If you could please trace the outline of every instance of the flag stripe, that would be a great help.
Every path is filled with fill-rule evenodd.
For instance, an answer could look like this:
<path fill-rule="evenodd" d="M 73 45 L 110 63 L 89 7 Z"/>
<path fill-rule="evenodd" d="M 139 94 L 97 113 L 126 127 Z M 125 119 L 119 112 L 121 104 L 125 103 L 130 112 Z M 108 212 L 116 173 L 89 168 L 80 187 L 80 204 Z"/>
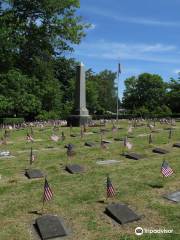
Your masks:
<path fill-rule="evenodd" d="M 44 201 L 48 201 L 51 200 L 52 196 L 53 198 L 53 193 L 50 187 L 49 186 L 49 185 L 46 179 L 45 178 L 44 191 L 44 195 L 43 199 Z"/>

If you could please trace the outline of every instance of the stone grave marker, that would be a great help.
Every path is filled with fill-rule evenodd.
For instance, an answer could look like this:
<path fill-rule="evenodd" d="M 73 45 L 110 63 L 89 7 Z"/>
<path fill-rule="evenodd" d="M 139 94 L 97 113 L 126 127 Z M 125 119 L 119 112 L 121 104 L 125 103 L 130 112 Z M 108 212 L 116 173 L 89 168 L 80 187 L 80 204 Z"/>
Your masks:
<path fill-rule="evenodd" d="M 105 213 L 117 222 L 121 224 L 125 224 L 131 222 L 139 220 L 140 218 L 134 211 L 130 209 L 127 205 L 118 203 L 114 203 L 109 205 L 106 207 Z"/>
<path fill-rule="evenodd" d="M 179 203 L 180 201 L 180 191 L 176 191 L 178 192 L 174 192 L 164 196 L 164 198 L 165 198 L 174 202 L 175 202 Z"/>
<path fill-rule="evenodd" d="M 180 148 L 180 143 L 175 143 L 174 142 L 173 147 Z"/>
<path fill-rule="evenodd" d="M 142 158 L 142 156 L 138 154 L 134 153 L 125 153 L 126 158 L 128 158 L 134 160 L 138 160 Z"/>
<path fill-rule="evenodd" d="M 85 170 L 83 166 L 76 164 L 70 164 L 66 165 L 66 166 L 65 170 L 72 174 L 79 173 L 83 173 Z"/>
<path fill-rule="evenodd" d="M 124 138 L 120 137 L 122 138 L 114 138 L 114 141 L 124 141 Z"/>
<path fill-rule="evenodd" d="M 162 154 L 166 154 L 170 152 L 165 149 L 159 148 L 154 148 L 152 151 L 155 153 Z"/>
<path fill-rule="evenodd" d="M 95 145 L 95 143 L 91 142 L 85 142 L 85 144 L 84 145 L 88 147 L 94 147 Z"/>
<path fill-rule="evenodd" d="M 101 165 L 108 165 L 120 163 L 120 161 L 116 160 L 99 160 L 101 161 L 97 161 L 96 164 Z"/>
<path fill-rule="evenodd" d="M 62 220 L 56 216 L 50 215 L 45 215 L 40 217 L 35 220 L 35 225 L 39 233 L 42 240 L 51 239 L 55 238 L 64 237 L 68 235 L 68 233 L 66 229 Z"/>
<path fill-rule="evenodd" d="M 113 143 L 111 142 L 113 141 L 106 140 L 102 140 L 102 143 L 107 144 Z"/>
<path fill-rule="evenodd" d="M 45 177 L 44 176 L 44 174 L 38 169 L 27 169 L 25 172 L 25 176 L 30 179 L 41 178 Z"/>

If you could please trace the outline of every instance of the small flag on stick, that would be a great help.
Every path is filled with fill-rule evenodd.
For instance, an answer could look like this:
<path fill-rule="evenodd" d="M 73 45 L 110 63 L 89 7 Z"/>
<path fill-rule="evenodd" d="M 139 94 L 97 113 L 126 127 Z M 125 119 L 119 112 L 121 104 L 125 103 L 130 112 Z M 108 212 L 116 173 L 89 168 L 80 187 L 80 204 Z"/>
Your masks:
<path fill-rule="evenodd" d="M 107 177 L 107 198 L 114 197 L 115 195 L 115 190 L 113 186 L 109 177 L 108 175 Z"/>
<path fill-rule="evenodd" d="M 32 163 L 33 163 L 35 159 L 35 154 L 34 156 L 32 148 L 31 146 L 30 159 L 30 165 L 32 165 Z"/>
<path fill-rule="evenodd" d="M 164 160 L 161 167 L 161 172 L 163 175 L 163 176 L 167 177 L 173 174 L 173 170 L 172 169 L 169 165 L 167 161 Z"/>
<path fill-rule="evenodd" d="M 45 202 L 51 200 L 52 196 L 53 198 L 53 193 L 50 187 L 49 186 L 49 185 L 46 178 L 45 177 L 44 189 L 43 198 L 43 202 Z"/>
<path fill-rule="evenodd" d="M 149 134 L 149 144 L 153 143 L 152 142 L 152 134 Z"/>
<path fill-rule="evenodd" d="M 132 148 L 132 144 L 128 141 L 127 136 L 124 138 L 124 147 L 128 147 L 126 148 L 130 150 Z"/>
<path fill-rule="evenodd" d="M 172 137 L 172 129 L 170 127 L 168 139 L 171 139 Z"/>

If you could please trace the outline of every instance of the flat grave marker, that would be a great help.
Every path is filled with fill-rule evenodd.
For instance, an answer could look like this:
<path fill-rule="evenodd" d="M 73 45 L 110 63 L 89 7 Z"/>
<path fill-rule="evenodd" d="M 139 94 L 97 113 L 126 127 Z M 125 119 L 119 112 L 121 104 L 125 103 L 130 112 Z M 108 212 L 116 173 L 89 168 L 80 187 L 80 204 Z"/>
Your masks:
<path fill-rule="evenodd" d="M 113 143 L 111 142 L 113 141 L 106 140 L 102 140 L 102 143 L 107 144 Z"/>
<path fill-rule="evenodd" d="M 108 165 L 120 163 L 120 161 L 116 160 L 99 160 L 101 161 L 97 161 L 96 164 L 101 165 Z"/>
<path fill-rule="evenodd" d="M 67 231 L 61 219 L 60 220 L 57 216 L 49 215 L 45 215 L 41 217 L 40 217 L 35 220 L 35 225 L 40 235 L 43 240 L 56 238 L 63 237 L 68 235 Z"/>
<path fill-rule="evenodd" d="M 122 138 L 114 138 L 114 141 L 124 141 L 124 138 L 120 137 Z"/>
<path fill-rule="evenodd" d="M 152 151 L 155 153 L 162 154 L 166 154 L 170 152 L 165 149 L 159 148 L 154 148 Z"/>
<path fill-rule="evenodd" d="M 179 203 L 180 201 L 180 191 L 176 191 L 178 192 L 174 192 L 166 195 L 163 197 L 171 201 Z"/>
<path fill-rule="evenodd" d="M 81 173 L 83 173 L 85 170 L 83 166 L 76 164 L 68 164 L 67 166 L 66 164 L 65 170 L 72 174 Z"/>
<path fill-rule="evenodd" d="M 91 142 L 85 142 L 85 144 L 84 145 L 88 147 L 94 147 L 95 145 L 95 143 Z"/>
<path fill-rule="evenodd" d="M 117 222 L 121 224 L 125 224 L 131 222 L 139 220 L 140 218 L 134 211 L 130 209 L 127 205 L 118 203 L 114 203 L 109 205 L 106 207 L 105 213 Z"/>
<path fill-rule="evenodd" d="M 142 158 L 142 156 L 136 153 L 125 153 L 126 158 L 133 159 L 134 160 L 138 160 Z"/>
<path fill-rule="evenodd" d="M 173 147 L 180 148 L 180 143 L 175 143 L 174 142 Z"/>
<path fill-rule="evenodd" d="M 44 176 L 44 174 L 38 169 L 27 169 L 25 172 L 25 176 L 30 179 L 41 178 L 45 177 Z"/>

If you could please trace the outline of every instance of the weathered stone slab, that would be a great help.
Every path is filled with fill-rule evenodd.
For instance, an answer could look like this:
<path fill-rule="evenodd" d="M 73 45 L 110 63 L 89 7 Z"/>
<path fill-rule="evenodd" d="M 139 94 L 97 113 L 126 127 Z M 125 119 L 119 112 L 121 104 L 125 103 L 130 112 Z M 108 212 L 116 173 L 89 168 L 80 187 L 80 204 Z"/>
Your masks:
<path fill-rule="evenodd" d="M 10 156 L 10 152 L 8 151 L 0 151 L 0 157 L 5 157 Z"/>
<path fill-rule="evenodd" d="M 125 154 L 126 158 L 127 158 L 135 160 L 138 160 L 142 158 L 142 156 L 138 154 L 134 153 L 127 153 Z"/>
<path fill-rule="evenodd" d="M 155 153 L 162 154 L 166 154 L 170 152 L 165 149 L 159 148 L 154 148 L 152 151 Z"/>
<path fill-rule="evenodd" d="M 164 198 L 165 198 L 174 202 L 178 202 L 176 203 L 180 202 L 180 191 L 176 191 L 178 192 L 174 192 L 164 196 Z"/>
<path fill-rule="evenodd" d="M 97 161 L 96 164 L 101 165 L 108 165 L 120 163 L 120 161 L 116 160 L 100 160 L 102 161 Z"/>
<path fill-rule="evenodd" d="M 85 144 L 84 145 L 88 147 L 94 147 L 95 145 L 95 143 L 91 142 L 85 142 Z"/>
<path fill-rule="evenodd" d="M 71 137 L 77 137 L 79 135 L 74 134 L 70 134 Z"/>
<path fill-rule="evenodd" d="M 102 143 L 107 144 L 113 143 L 111 142 L 113 141 L 106 140 L 102 140 Z"/>
<path fill-rule="evenodd" d="M 66 229 L 63 223 L 57 216 L 49 215 L 45 215 L 36 219 L 35 224 L 37 228 L 40 235 L 40 236 L 43 240 L 50 239 L 67 236 L 68 234 Z"/>
<path fill-rule="evenodd" d="M 122 138 L 114 138 L 114 141 L 124 141 L 124 138 L 120 137 Z"/>
<path fill-rule="evenodd" d="M 134 211 L 129 208 L 128 207 L 127 205 L 118 203 L 114 204 L 115 203 L 108 205 L 105 211 L 106 214 L 116 221 L 121 224 L 125 224 L 131 222 L 139 220 L 140 218 Z"/>
<path fill-rule="evenodd" d="M 173 147 L 180 148 L 180 143 L 175 143 L 174 142 Z"/>
<path fill-rule="evenodd" d="M 25 171 L 25 176 L 29 178 L 30 179 L 39 178 L 43 178 L 44 176 L 44 174 L 38 169 L 29 169 Z"/>
<path fill-rule="evenodd" d="M 66 170 L 67 171 L 72 174 L 79 173 L 83 173 L 85 170 L 83 166 L 76 164 L 70 164 L 65 166 L 67 167 L 65 168 Z"/>

